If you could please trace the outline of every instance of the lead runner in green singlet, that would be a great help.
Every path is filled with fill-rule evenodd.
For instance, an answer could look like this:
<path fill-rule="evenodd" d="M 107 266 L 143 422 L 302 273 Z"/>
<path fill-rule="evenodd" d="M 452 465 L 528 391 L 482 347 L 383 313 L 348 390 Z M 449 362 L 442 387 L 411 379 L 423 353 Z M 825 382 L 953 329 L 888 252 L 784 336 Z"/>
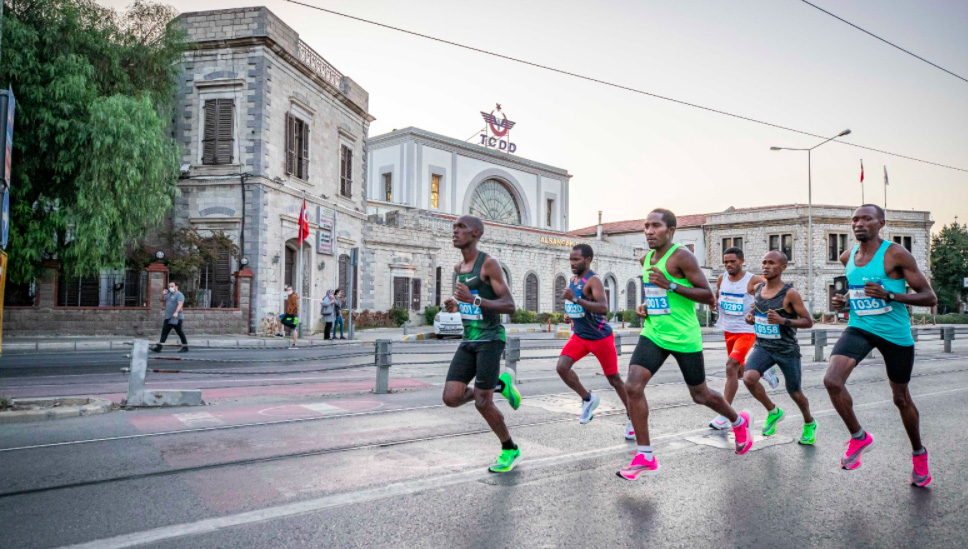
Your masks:
<path fill-rule="evenodd" d="M 616 473 L 629 481 L 641 476 L 658 474 L 659 468 L 651 448 L 648 427 L 649 408 L 643 390 L 670 354 L 676 359 L 694 402 L 705 405 L 725 417 L 731 422 L 736 440 L 736 454 L 745 454 L 753 444 L 749 431 L 750 420 L 748 412 L 736 413 L 720 394 L 709 389 L 706 384 L 702 351 L 702 336 L 695 310 L 695 303 L 715 304 L 713 293 L 694 256 L 679 244 L 672 243 L 678 221 L 670 210 L 656 209 L 645 220 L 645 234 L 651 250 L 643 260 L 643 282 L 644 298 L 636 313 L 643 318 L 644 327 L 631 359 L 626 387 L 629 413 L 636 435 L 638 450 L 631 463 Z"/>
<path fill-rule="evenodd" d="M 484 230 L 482 219 L 472 216 L 462 216 L 453 223 L 453 245 L 461 251 L 462 259 L 454 268 L 454 296 L 447 299 L 443 305 L 449 313 L 460 313 L 464 329 L 463 338 L 450 365 L 443 394 L 443 402 L 450 407 L 456 407 L 474 401 L 478 410 L 502 443 L 502 450 L 495 463 L 488 469 L 493 473 L 503 473 L 512 470 L 520 458 L 520 451 L 513 441 L 500 412 L 493 402 L 494 391 L 500 392 L 516 411 L 520 404 L 520 395 L 514 385 L 513 371 L 500 372 L 500 363 L 505 345 L 505 331 L 499 315 L 514 313 L 515 306 L 500 265 L 496 259 L 476 248 Z M 468 385 L 473 378 L 475 386 L 472 390 Z"/>

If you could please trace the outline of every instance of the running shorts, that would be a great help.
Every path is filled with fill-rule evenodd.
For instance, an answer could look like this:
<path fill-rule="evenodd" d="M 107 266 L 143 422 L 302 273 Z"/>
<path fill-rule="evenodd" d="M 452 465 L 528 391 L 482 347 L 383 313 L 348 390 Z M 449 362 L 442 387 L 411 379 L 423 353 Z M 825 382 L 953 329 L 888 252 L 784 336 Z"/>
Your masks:
<path fill-rule="evenodd" d="M 854 359 L 858 364 L 870 353 L 872 349 L 876 349 L 883 355 L 888 378 L 892 383 L 905 384 L 909 383 L 913 369 L 915 350 L 914 346 L 900 346 L 865 330 L 855 327 L 847 327 L 835 345 L 831 354 L 844 356 Z"/>
<path fill-rule="evenodd" d="M 630 365 L 635 365 L 646 368 L 654 375 L 670 355 L 676 359 L 686 384 L 692 386 L 702 385 L 705 381 L 703 352 L 682 352 L 669 350 L 661 347 L 647 337 L 640 335 L 638 342 L 631 358 Z"/>
<path fill-rule="evenodd" d="M 746 365 L 746 357 L 755 344 L 756 338 L 756 333 L 735 333 L 725 332 L 725 337 L 727 352 L 728 356 L 736 360 L 742 365 Z"/>
<path fill-rule="evenodd" d="M 745 367 L 746 371 L 756 371 L 762 375 L 774 365 L 778 366 L 782 372 L 787 392 L 792 394 L 801 391 L 801 381 L 802 377 L 801 358 L 800 353 L 795 351 L 787 352 L 779 352 L 767 350 L 759 346 L 755 346 L 748 356 Z"/>
<path fill-rule="evenodd" d="M 506 341 L 496 340 L 490 341 L 463 341 L 459 346 L 451 362 L 446 379 L 447 382 L 455 381 L 467 384 L 476 377 L 475 388 L 483 390 L 492 390 L 496 387 L 500 373 L 500 364 Z"/>
<path fill-rule="evenodd" d="M 611 334 L 606 338 L 598 340 L 587 340 L 579 337 L 573 334 L 568 341 L 562 350 L 561 355 L 569 357 L 577 362 L 590 353 L 594 355 L 599 361 L 603 371 L 604 375 L 609 376 L 618 374 L 618 365 L 617 354 L 614 343 L 614 336 Z"/>

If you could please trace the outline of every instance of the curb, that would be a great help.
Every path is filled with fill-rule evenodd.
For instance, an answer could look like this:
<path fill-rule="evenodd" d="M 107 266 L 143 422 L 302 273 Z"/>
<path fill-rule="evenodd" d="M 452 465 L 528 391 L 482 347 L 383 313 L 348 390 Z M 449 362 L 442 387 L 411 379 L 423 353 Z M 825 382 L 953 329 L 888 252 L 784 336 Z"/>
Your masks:
<path fill-rule="evenodd" d="M 410 334 L 406 335 L 397 340 L 402 342 L 427 340 L 436 338 L 434 332 L 426 332 L 428 333 Z M 506 328 L 505 331 L 507 334 L 520 333 L 549 333 L 544 330 L 536 328 Z"/>
<path fill-rule="evenodd" d="M 80 404 L 40 410 L 28 410 L 4 412 L 0 413 L 0 424 L 9 424 L 61 419 L 67 418 L 101 414 L 111 411 L 113 404 L 110 400 L 96 398 L 80 399 L 58 398 L 41 398 L 15 399 L 14 403 L 66 400 L 86 400 L 88 404 Z"/>

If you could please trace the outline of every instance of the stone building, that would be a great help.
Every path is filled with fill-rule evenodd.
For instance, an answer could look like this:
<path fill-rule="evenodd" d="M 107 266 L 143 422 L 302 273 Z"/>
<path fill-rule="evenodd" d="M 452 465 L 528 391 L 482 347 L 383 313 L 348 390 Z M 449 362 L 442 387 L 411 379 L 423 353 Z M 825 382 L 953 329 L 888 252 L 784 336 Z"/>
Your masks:
<path fill-rule="evenodd" d="M 453 219 L 468 213 L 484 218 L 486 227 L 481 247 L 500 261 L 518 308 L 539 312 L 564 311 L 559 296 L 571 275 L 568 256 L 573 245 L 587 241 L 595 250 L 594 270 L 602 275 L 612 312 L 635 306 L 638 295 L 636 283 L 639 270 L 632 247 L 577 238 L 567 233 L 569 175 L 566 170 L 412 127 L 371 138 L 368 142 L 368 201 L 370 217 L 365 232 L 366 245 L 361 262 L 361 309 L 384 310 L 394 307 L 418 311 L 429 305 L 437 305 L 453 293 L 453 268 L 460 258 L 451 241 Z"/>
<path fill-rule="evenodd" d="M 644 254 L 649 248 L 644 232 L 645 218 L 640 219 L 603 223 L 571 231 L 572 235 L 587 238 L 599 238 L 615 244 L 619 244 L 632 247 L 638 256 Z M 703 228 L 705 221 L 704 214 L 677 216 L 677 228 L 673 238 L 673 242 L 682 244 L 696 255 L 701 267 L 707 270 L 705 239 Z"/>
<path fill-rule="evenodd" d="M 842 205 L 813 205 L 812 257 L 808 257 L 806 240 L 808 232 L 808 206 L 804 204 L 781 205 L 737 209 L 731 207 L 723 212 L 706 214 L 704 229 L 707 253 L 706 264 L 711 266 L 714 278 L 722 274 L 722 251 L 731 246 L 738 246 L 744 250 L 747 266 L 756 271 L 763 256 L 767 251 L 777 249 L 782 251 L 791 259 L 784 277 L 797 287 L 807 301 L 808 259 L 813 265 L 813 312 L 832 311 L 830 300 L 832 296 L 833 278 L 844 275 L 844 268 L 839 262 L 840 253 L 856 245 L 851 228 L 851 218 L 855 207 Z M 928 211 L 898 210 L 886 210 L 886 227 L 881 232 L 882 238 L 901 244 L 912 253 L 919 266 L 930 281 L 930 229 L 934 223 Z M 930 312 L 926 309 L 916 308 L 914 312 Z"/>
<path fill-rule="evenodd" d="M 181 193 L 170 215 L 170 228 L 193 227 L 206 236 L 221 232 L 240 247 L 240 261 L 226 255 L 197 283 L 209 306 L 223 305 L 218 296 L 231 296 L 231 273 L 245 263 L 252 272 L 252 312 L 248 331 L 256 332 L 262 318 L 275 316 L 283 310 L 283 286 L 291 283 L 301 296 L 303 325 L 312 328 L 318 320 L 318 303 L 326 291 L 345 282 L 348 249 L 361 244 L 365 218 L 366 140 L 370 121 L 367 92 L 302 41 L 297 33 L 265 7 L 184 13 L 175 20 L 187 33 L 190 46 L 182 59 L 173 132 L 183 151 L 182 177 L 178 184 Z M 305 200 L 311 236 L 300 249 L 296 243 L 299 215 Z M 302 274 L 297 271 L 302 253 Z"/>

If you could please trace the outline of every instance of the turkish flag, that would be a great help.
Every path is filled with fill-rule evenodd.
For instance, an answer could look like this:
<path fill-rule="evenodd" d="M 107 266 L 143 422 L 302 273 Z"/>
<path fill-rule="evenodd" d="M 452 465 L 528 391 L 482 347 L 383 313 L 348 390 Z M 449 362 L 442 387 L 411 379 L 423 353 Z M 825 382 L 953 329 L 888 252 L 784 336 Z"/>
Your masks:
<path fill-rule="evenodd" d="M 862 160 L 861 159 L 860 166 L 860 170 L 861 168 L 860 175 L 860 182 L 863 182 L 864 180 L 864 172 Z"/>
<path fill-rule="evenodd" d="M 304 199 L 301 211 L 299 217 L 299 227 L 298 242 L 300 245 L 308 238 L 310 233 L 309 228 L 308 213 L 306 207 L 306 201 Z"/>

